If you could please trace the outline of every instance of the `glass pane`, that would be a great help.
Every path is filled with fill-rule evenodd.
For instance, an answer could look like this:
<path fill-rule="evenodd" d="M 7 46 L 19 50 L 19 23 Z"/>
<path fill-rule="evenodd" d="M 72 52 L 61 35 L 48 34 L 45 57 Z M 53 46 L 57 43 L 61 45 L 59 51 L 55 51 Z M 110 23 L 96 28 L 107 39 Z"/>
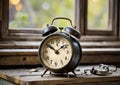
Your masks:
<path fill-rule="evenodd" d="M 41 28 L 46 26 L 46 24 L 51 24 L 52 19 L 56 17 L 62 17 L 60 16 L 69 18 L 73 21 L 71 22 L 74 22 L 74 0 L 9 0 L 9 28 Z M 58 25 L 62 25 L 62 26 L 70 24 L 69 22 L 64 20 L 65 21 L 58 20 L 57 19 L 58 23 L 55 21 L 57 24 Z M 67 22 L 69 23 L 64 23 Z M 59 22 L 60 21 L 62 22 Z"/>
<path fill-rule="evenodd" d="M 109 14 L 108 10 L 109 4 L 109 0 L 88 0 L 88 29 L 91 30 L 108 30 L 108 12 Z"/>

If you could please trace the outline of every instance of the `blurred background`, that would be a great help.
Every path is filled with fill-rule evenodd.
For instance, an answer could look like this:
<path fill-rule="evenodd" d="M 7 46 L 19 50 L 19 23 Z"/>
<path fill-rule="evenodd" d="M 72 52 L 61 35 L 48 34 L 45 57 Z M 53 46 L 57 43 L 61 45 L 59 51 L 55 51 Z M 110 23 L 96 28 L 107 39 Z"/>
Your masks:
<path fill-rule="evenodd" d="M 75 17 L 75 0 L 41 0 L 9 0 L 9 29 L 16 28 L 28 28 L 39 29 L 43 27 L 47 24 L 51 24 L 52 19 L 56 17 L 61 17 L 59 16 L 70 18 L 74 25 Z M 108 29 L 108 10 L 109 0 L 88 0 L 88 8 L 87 13 L 88 11 L 87 19 L 88 27 L 86 27 L 90 30 L 95 29 L 101 30 L 105 30 Z M 55 24 L 61 26 L 66 26 L 70 25 L 69 21 L 68 23 L 64 20 L 60 20 L 55 23 Z"/>

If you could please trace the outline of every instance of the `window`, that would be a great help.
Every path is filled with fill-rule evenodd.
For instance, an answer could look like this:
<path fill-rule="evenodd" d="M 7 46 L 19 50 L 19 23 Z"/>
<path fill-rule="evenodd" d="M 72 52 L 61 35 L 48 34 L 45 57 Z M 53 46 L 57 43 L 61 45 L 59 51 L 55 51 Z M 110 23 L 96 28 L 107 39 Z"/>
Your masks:
<path fill-rule="evenodd" d="M 88 0 L 88 3 L 87 14 L 88 12 L 87 17 L 87 21 L 88 25 L 87 26 L 87 30 L 110 30 L 112 29 L 109 29 L 108 25 L 108 21 L 109 9 L 109 0 Z"/>
<path fill-rule="evenodd" d="M 46 26 L 46 24 L 51 24 L 52 19 L 56 17 L 65 17 L 70 18 L 74 23 L 74 5 L 75 1 L 73 0 L 52 0 L 54 1 L 46 0 L 9 0 L 10 4 L 9 5 L 9 27 L 10 29 L 15 28 L 42 28 Z M 64 21 L 60 22 L 60 20 L 55 24 L 65 26 L 66 23 Z M 67 24 L 68 26 L 68 23 Z"/>
<path fill-rule="evenodd" d="M 85 34 L 83 41 L 84 39 L 87 40 L 116 40 L 118 34 L 117 33 L 118 29 L 117 27 L 118 23 L 117 19 L 118 21 L 118 7 L 117 7 L 118 5 L 117 0 L 77 0 L 77 8 L 81 8 L 80 9 L 76 9 L 76 19 L 80 19 L 81 20 L 76 20 L 76 22 L 78 26 L 78 29 L 79 27 L 81 32 L 84 36 Z M 104 13 L 101 13 L 102 12 Z M 99 19 L 96 19 L 97 18 Z"/>
<path fill-rule="evenodd" d="M 33 26 L 25 26 L 26 27 L 31 28 L 29 27 L 36 28 L 40 28 L 47 24 L 50 24 L 52 19 L 55 17 L 59 16 L 59 11 L 58 14 L 56 12 L 54 17 L 52 14 L 49 18 L 49 15 L 46 15 L 48 11 L 49 7 L 54 6 L 59 2 L 64 2 L 61 4 L 59 4 L 60 6 L 57 5 L 59 9 L 61 9 L 62 11 L 61 10 L 60 16 L 64 16 L 64 13 L 66 18 L 66 16 L 71 19 L 72 17 L 72 22 L 74 22 L 74 25 L 77 25 L 77 27 L 80 31 L 82 35 L 81 41 L 82 40 L 117 40 L 119 35 L 118 30 L 119 32 L 118 21 L 118 12 L 119 5 L 118 0 L 74 0 L 76 1 L 70 0 L 55 0 L 55 5 L 50 5 L 53 4 L 53 3 L 46 0 L 40 0 L 41 4 L 40 6 L 33 9 L 37 9 L 37 12 L 39 12 L 39 9 L 37 8 L 41 7 L 44 9 L 44 13 L 43 11 L 32 16 L 37 17 L 39 18 L 32 19 L 36 21 L 26 22 L 23 23 L 25 24 L 19 23 L 22 24 L 17 27 L 14 23 L 21 21 L 18 19 L 17 21 L 13 19 L 12 18 L 12 17 L 9 17 L 10 23 L 9 22 L 10 28 L 9 30 L 8 27 L 8 11 L 10 15 L 11 16 L 12 16 L 10 12 L 8 10 L 8 5 L 11 11 L 11 6 L 15 6 L 13 8 L 17 10 L 18 11 L 16 15 L 20 13 L 20 9 L 24 14 L 27 8 L 23 6 L 22 6 L 23 0 L 15 0 L 20 2 L 21 3 L 21 5 L 19 3 L 18 6 L 13 4 L 10 5 L 11 2 L 8 2 L 2 1 L 2 3 L 6 4 L 2 7 L 4 7 L 2 21 L 3 19 L 2 23 L 4 24 L 2 27 L 2 35 L 3 35 L 7 36 L 15 33 L 36 33 L 40 34 L 40 30 L 38 29 L 25 29 L 22 25 L 27 24 L 29 25 L 33 25 Z M 26 21 L 30 21 L 30 16 L 26 16 L 26 13 L 24 18 L 23 16 L 21 19 Z M 38 22 L 36 26 L 34 26 L 35 23 L 33 24 L 29 24 L 33 22 L 37 22 Z M 31 4 L 35 3 L 35 0 L 30 0 Z M 45 19 L 43 16 L 42 15 L 48 16 Z M 21 29 L 12 29 L 14 28 L 23 28 Z M 62 9 L 64 8 L 64 6 L 68 6 L 63 10 Z M 105 11 L 102 15 L 100 13 L 104 11 Z M 50 9 L 51 12 L 54 9 Z M 39 17 L 43 17 L 44 20 L 42 20 L 42 18 Z M 69 10 L 67 11 L 63 12 L 65 11 L 64 10 Z M 31 15 L 29 12 L 28 15 Z M 100 18 L 101 19 L 96 19 L 96 18 Z M 74 10 L 75 8 L 75 12 L 74 14 Z M 98 10 L 100 11 L 96 11 L 94 10 Z M 95 12 L 93 15 L 92 11 L 93 13 L 95 11 Z M 96 9 L 92 9 L 95 8 L 96 6 Z M 30 34 L 29 34 L 29 35 L 33 36 Z M 61 8 L 62 7 L 63 5 L 63 8 Z M 23 37 L 26 38 L 28 37 Z M 70 8 L 69 6 L 70 4 Z M 16 37 L 15 35 L 14 37 Z M 35 36 L 34 38 L 36 38 Z M 100 5 L 97 5 L 98 4 Z M 53 12 L 52 13 L 53 15 Z"/>

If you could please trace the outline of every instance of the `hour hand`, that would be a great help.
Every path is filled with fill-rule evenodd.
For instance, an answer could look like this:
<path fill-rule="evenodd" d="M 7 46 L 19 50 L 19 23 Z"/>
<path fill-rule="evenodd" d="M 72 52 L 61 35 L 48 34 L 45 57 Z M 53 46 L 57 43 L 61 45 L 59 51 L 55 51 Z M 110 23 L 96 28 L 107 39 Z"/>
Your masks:
<path fill-rule="evenodd" d="M 48 47 L 53 50 L 56 51 L 52 46 L 48 44 L 47 47 Z"/>
<path fill-rule="evenodd" d="M 55 54 L 59 54 L 58 50 L 55 50 L 51 45 L 47 45 L 50 49 L 54 50 Z"/>

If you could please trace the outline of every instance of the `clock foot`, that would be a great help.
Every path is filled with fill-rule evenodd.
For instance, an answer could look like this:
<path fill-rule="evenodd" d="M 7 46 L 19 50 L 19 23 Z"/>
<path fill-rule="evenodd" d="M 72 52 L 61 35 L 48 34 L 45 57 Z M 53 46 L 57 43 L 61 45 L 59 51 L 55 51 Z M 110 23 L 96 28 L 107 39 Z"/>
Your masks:
<path fill-rule="evenodd" d="M 66 75 L 69 79 L 70 75 L 68 73 L 70 72 L 66 72 Z M 74 75 L 75 78 L 76 76 L 76 74 L 74 70 L 72 71 L 71 71 Z"/>
<path fill-rule="evenodd" d="M 47 68 L 41 76 L 42 78 L 48 70 Z"/>
<path fill-rule="evenodd" d="M 50 70 L 50 75 L 52 75 L 52 72 Z"/>
<path fill-rule="evenodd" d="M 73 70 L 72 72 L 74 75 L 75 77 L 76 75 L 76 74 Z"/>
<path fill-rule="evenodd" d="M 67 71 L 66 73 L 66 74 L 69 79 L 70 76 Z"/>

